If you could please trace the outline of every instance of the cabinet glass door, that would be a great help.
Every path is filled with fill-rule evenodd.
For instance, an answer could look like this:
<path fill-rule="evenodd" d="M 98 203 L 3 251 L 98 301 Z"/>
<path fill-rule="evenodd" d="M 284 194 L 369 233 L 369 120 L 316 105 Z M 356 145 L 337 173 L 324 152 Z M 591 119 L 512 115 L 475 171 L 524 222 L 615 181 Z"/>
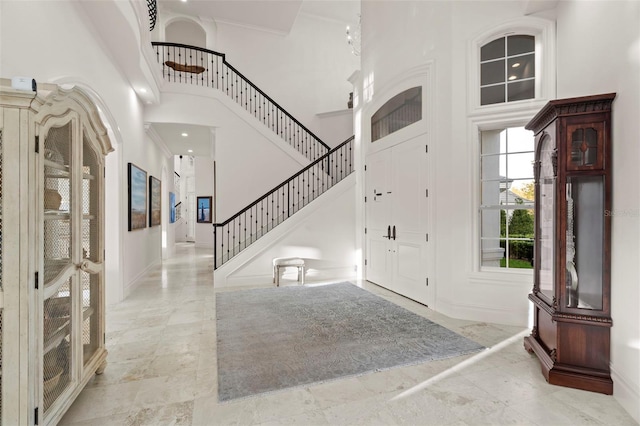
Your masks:
<path fill-rule="evenodd" d="M 71 359 L 71 330 L 74 319 L 72 298 L 76 267 L 72 261 L 73 251 L 73 172 L 73 153 L 72 142 L 74 129 L 71 121 L 64 125 L 50 128 L 44 139 L 43 203 L 43 234 L 44 268 L 43 272 L 44 292 L 43 319 L 43 398 L 45 414 L 57 398 L 70 386 L 72 380 Z"/>

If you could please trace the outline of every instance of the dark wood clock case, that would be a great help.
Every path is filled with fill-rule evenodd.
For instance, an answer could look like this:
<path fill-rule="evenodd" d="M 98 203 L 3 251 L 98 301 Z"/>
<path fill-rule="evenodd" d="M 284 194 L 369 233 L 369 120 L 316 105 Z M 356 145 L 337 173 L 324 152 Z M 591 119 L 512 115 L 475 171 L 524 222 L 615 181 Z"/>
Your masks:
<path fill-rule="evenodd" d="M 612 172 L 611 109 L 615 94 L 599 95 L 550 101 L 525 127 L 535 133 L 536 147 L 534 167 L 536 197 L 535 226 L 534 285 L 529 298 L 534 306 L 534 322 L 531 335 L 524 338 L 524 347 L 539 358 L 543 375 L 552 384 L 608 394 L 613 394 L 613 383 L 610 376 L 610 329 L 612 325 L 610 306 L 611 278 L 611 186 Z"/>

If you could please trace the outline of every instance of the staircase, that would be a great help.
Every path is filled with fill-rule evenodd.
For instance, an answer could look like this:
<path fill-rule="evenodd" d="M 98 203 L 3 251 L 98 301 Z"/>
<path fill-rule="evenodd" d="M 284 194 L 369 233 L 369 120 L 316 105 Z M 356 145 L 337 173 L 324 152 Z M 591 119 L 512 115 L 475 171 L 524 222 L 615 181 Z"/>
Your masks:
<path fill-rule="evenodd" d="M 202 48 L 173 43 L 152 42 L 158 61 L 162 66 L 163 78 L 168 81 L 212 88 L 221 91 L 308 159 L 313 162 L 326 154 L 330 148 L 314 134 L 272 99 L 226 61 L 224 54 Z"/>
<path fill-rule="evenodd" d="M 167 81 L 207 87 L 221 91 L 308 159 L 311 163 L 224 222 L 214 224 L 214 270 L 218 268 L 353 172 L 353 136 L 332 149 L 226 61 L 224 54 L 201 48 L 181 44 L 152 42 L 158 61 L 162 65 L 163 77 Z"/>

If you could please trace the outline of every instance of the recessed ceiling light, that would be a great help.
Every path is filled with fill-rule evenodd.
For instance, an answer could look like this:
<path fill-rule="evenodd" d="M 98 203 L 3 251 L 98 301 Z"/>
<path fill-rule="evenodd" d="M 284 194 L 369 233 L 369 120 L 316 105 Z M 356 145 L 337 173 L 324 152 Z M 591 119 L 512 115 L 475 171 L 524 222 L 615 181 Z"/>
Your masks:
<path fill-rule="evenodd" d="M 180 134 L 182 135 L 180 136 L 184 137 L 188 137 L 188 133 L 184 132 Z"/>
<path fill-rule="evenodd" d="M 145 93 L 148 91 L 144 88 L 141 88 L 140 91 L 141 93 Z"/>
<path fill-rule="evenodd" d="M 192 149 L 188 149 L 187 151 L 188 153 L 192 153 L 194 151 Z"/>
<path fill-rule="evenodd" d="M 510 75 L 512 76 L 509 76 L 508 80 L 511 81 L 516 79 L 517 77 L 514 75 Z"/>
<path fill-rule="evenodd" d="M 516 63 L 518 62 L 512 64 L 513 69 L 514 68 L 516 68 L 520 66 L 520 63 Z"/>

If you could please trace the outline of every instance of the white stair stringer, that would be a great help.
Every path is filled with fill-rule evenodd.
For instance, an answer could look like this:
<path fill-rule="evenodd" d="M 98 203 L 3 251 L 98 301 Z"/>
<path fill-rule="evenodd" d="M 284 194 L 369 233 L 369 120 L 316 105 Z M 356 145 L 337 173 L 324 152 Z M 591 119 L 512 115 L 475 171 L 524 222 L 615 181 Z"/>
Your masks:
<path fill-rule="evenodd" d="M 260 286 L 272 286 L 272 272 L 271 259 L 275 257 L 310 257 L 316 264 L 316 268 L 310 272 L 311 264 L 307 260 L 307 283 L 315 280 L 339 279 L 346 280 L 355 278 L 355 256 L 349 255 L 355 248 L 355 173 L 352 173 L 285 220 L 274 226 L 269 225 L 269 230 L 214 271 L 214 286 L 218 288 L 229 287 Z M 310 226 L 337 212 L 343 212 L 339 227 L 328 224 L 322 230 L 323 240 L 305 241 L 305 234 Z M 297 240 L 292 245 L 288 240 Z M 332 231 L 337 234 L 331 236 Z"/>

